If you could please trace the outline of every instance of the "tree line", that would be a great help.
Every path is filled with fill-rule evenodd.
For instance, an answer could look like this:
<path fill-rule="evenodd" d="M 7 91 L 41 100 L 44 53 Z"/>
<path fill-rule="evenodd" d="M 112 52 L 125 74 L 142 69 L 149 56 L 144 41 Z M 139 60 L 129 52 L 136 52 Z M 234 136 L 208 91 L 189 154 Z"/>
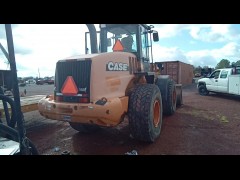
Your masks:
<path fill-rule="evenodd" d="M 240 60 L 239 60 L 235 62 L 229 63 L 231 62 L 227 59 L 223 59 L 216 65 L 215 69 L 227 68 L 229 67 L 240 66 Z M 203 71 L 208 71 L 206 70 L 212 69 L 207 66 L 202 66 L 204 67 L 198 66 L 196 67 L 194 67 L 194 73 L 198 73 L 199 71 L 199 73 Z"/>
<path fill-rule="evenodd" d="M 229 67 L 240 66 L 240 60 L 239 60 L 235 62 L 230 63 L 230 61 L 226 59 L 222 59 L 216 66 L 215 69 L 228 68 Z"/>

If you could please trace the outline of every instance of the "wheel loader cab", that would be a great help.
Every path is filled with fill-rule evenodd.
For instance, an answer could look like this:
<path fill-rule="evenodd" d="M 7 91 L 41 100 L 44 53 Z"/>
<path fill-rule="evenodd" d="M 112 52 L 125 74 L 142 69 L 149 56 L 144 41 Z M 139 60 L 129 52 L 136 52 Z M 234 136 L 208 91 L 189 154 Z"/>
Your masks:
<path fill-rule="evenodd" d="M 158 41 L 158 35 L 156 31 L 154 34 L 153 32 L 150 28 L 154 26 L 149 26 L 142 24 L 100 24 L 100 52 L 112 52 L 114 51 L 114 47 L 118 41 L 120 41 L 123 47 L 123 48 L 119 50 L 125 52 L 130 52 L 136 55 L 138 61 L 142 61 L 144 69 L 141 71 L 148 72 L 150 69 L 149 63 L 150 59 L 150 49 L 152 44 L 151 33 L 153 33 L 153 34 L 154 39 L 152 40 L 157 41 Z"/>

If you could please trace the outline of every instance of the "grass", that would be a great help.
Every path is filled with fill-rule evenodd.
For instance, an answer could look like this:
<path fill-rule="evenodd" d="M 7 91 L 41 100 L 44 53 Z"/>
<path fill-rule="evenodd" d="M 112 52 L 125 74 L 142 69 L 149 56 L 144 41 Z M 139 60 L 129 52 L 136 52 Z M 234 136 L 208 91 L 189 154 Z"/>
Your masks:
<path fill-rule="evenodd" d="M 220 119 L 220 122 L 224 123 L 228 123 L 229 122 L 226 116 L 222 116 Z"/>
<path fill-rule="evenodd" d="M 213 111 L 209 112 L 208 110 L 207 114 L 205 110 L 196 109 L 188 110 L 181 109 L 181 111 L 178 111 L 179 113 L 186 114 L 196 117 L 200 117 L 201 119 L 201 117 L 208 120 L 220 119 L 220 122 L 223 123 L 228 123 L 229 121 L 226 116 L 224 116 L 217 113 L 219 112 Z"/>

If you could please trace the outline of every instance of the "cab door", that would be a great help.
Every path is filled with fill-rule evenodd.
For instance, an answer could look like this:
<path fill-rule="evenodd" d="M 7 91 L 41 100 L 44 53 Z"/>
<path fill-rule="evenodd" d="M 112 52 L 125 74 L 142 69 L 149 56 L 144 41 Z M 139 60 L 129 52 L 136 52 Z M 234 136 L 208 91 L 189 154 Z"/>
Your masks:
<path fill-rule="evenodd" d="M 222 70 L 218 79 L 218 85 L 217 89 L 218 88 L 217 90 L 220 92 L 227 93 L 228 91 L 228 77 L 230 73 L 230 71 L 226 70 Z"/>
<path fill-rule="evenodd" d="M 207 90 L 212 91 L 218 91 L 218 83 L 219 75 L 221 71 L 219 70 L 214 71 L 210 76 L 209 79 L 206 83 Z"/>

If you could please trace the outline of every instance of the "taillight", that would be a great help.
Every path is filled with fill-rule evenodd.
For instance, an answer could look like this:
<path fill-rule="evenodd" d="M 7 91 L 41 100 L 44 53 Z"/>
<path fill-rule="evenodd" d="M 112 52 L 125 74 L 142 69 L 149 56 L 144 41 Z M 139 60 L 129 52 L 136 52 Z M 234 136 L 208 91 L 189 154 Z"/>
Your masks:
<path fill-rule="evenodd" d="M 88 103 L 88 98 L 80 98 L 80 103 Z"/>
<path fill-rule="evenodd" d="M 80 103 L 89 103 L 88 94 L 84 93 L 82 93 L 82 97 L 80 99 Z"/>
<path fill-rule="evenodd" d="M 68 96 L 64 95 L 66 96 L 58 95 L 54 96 L 54 100 L 57 102 L 62 102 L 77 103 L 89 103 L 89 99 L 88 94 L 79 94 L 79 96 Z"/>

